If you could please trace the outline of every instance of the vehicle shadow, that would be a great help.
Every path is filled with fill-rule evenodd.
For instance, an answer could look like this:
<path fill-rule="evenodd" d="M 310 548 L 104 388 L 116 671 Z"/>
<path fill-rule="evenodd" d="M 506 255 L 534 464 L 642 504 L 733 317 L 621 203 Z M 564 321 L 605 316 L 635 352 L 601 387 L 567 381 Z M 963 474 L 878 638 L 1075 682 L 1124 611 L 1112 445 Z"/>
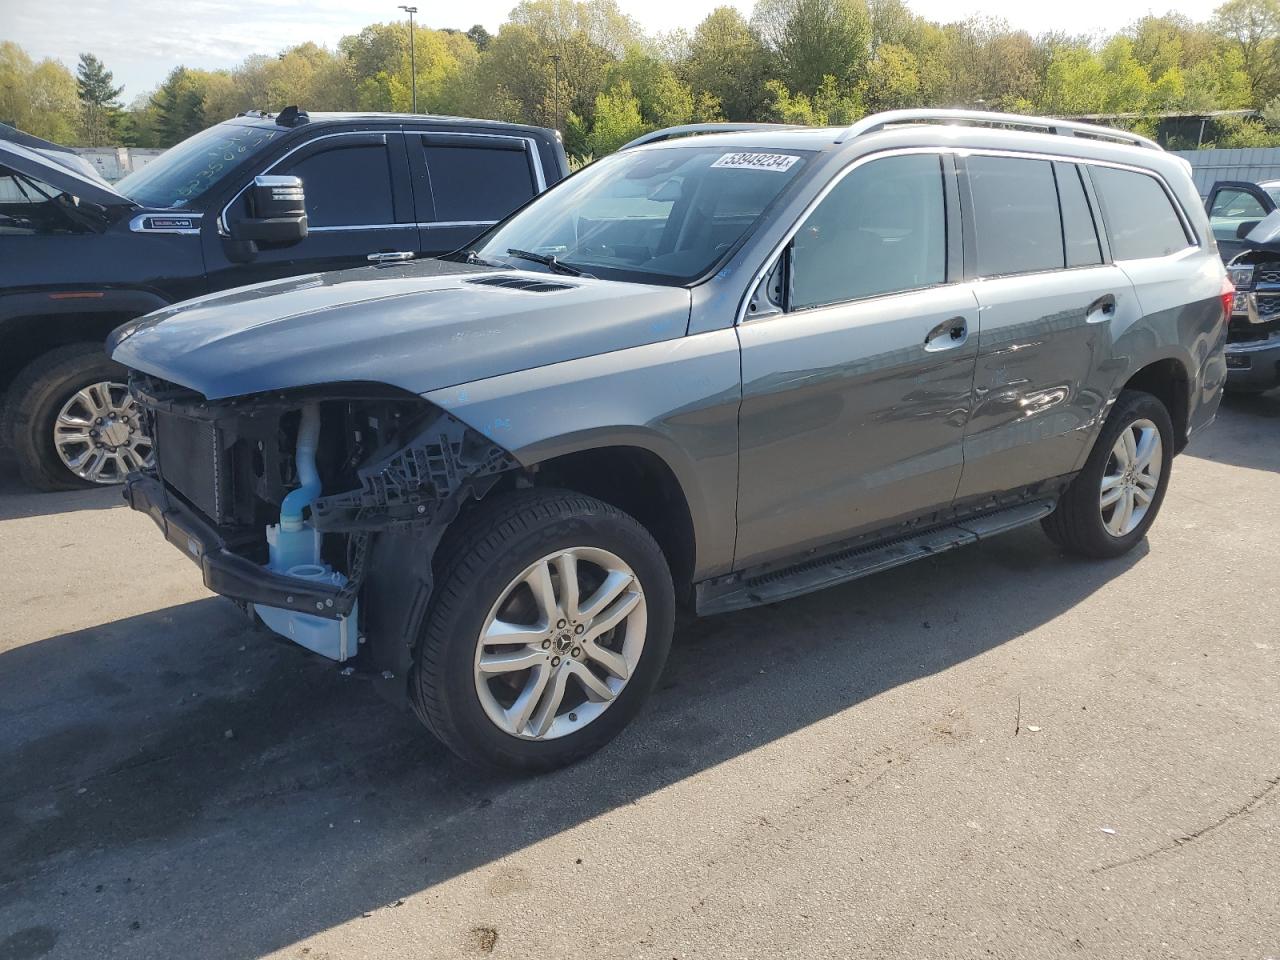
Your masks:
<path fill-rule="evenodd" d="M 79 510 L 112 508 L 123 504 L 119 486 L 108 486 L 51 493 L 36 492 L 22 481 L 10 453 L 0 448 L 0 521 L 43 516 Z"/>
<path fill-rule="evenodd" d="M 655 700 L 617 741 L 575 767 L 530 780 L 487 775 L 459 763 L 375 692 L 375 680 L 343 679 L 334 667 L 249 630 L 232 604 L 212 598 L 40 641 L 0 653 L 0 770 L 0 928 L 25 936 L 26 956 L 255 957 L 408 897 L 848 709 L 876 695 L 974 658 L 1059 616 L 1146 556 L 1145 544 L 1126 558 L 1096 564 L 1066 559 L 1034 527 L 872 578 L 793 601 L 683 625 Z"/>
<path fill-rule="evenodd" d="M 1225 394 L 1217 419 L 1213 426 L 1194 439 L 1186 452 L 1191 456 L 1246 468 L 1280 472 L 1280 389 L 1262 394 Z"/>

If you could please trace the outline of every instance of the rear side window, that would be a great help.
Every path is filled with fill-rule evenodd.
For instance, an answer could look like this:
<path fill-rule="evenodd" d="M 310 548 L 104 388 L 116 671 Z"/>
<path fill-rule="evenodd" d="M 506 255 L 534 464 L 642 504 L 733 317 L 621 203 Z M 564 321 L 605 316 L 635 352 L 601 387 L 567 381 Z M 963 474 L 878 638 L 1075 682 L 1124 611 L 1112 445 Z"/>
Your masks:
<path fill-rule="evenodd" d="M 1191 245 L 1171 200 L 1160 183 L 1152 176 L 1131 171 L 1092 165 L 1091 175 L 1104 210 L 1112 255 L 1115 260 L 1124 260 L 1166 256 L 1180 251 Z"/>
<path fill-rule="evenodd" d="M 1055 167 L 1063 227 L 1063 235 L 1067 267 L 1073 267 L 1102 264 L 1102 257 L 1096 225 L 1081 179 L 1081 173 L 1075 164 L 1057 163 Z"/>
<path fill-rule="evenodd" d="M 912 155 L 875 160 L 858 168 L 842 179 L 810 214 L 793 240 L 791 306 L 796 310 L 925 287 L 944 282 L 946 267 L 946 225 L 941 162 L 937 155 Z"/>
<path fill-rule="evenodd" d="M 1001 157 L 971 156 L 965 161 L 973 203 L 977 246 L 977 269 L 980 276 L 989 277 L 1061 269 L 1065 262 L 1062 221 L 1059 210 L 1052 163 L 1048 161 Z"/>
<path fill-rule="evenodd" d="M 528 153 L 524 148 L 489 148 L 472 145 L 452 145 L 444 137 L 424 138 L 423 145 L 437 222 L 496 221 L 502 219 L 533 197 L 536 191 Z"/>
<path fill-rule="evenodd" d="M 350 227 L 395 223 L 389 151 L 384 144 L 337 146 L 308 156 L 280 172 L 297 176 L 303 181 L 309 227 Z"/>

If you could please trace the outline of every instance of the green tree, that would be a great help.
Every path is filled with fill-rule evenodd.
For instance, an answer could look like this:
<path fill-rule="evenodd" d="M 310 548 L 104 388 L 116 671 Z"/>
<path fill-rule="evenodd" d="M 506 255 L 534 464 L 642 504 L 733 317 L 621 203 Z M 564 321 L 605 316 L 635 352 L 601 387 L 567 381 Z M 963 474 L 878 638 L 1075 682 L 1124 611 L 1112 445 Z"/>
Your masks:
<path fill-rule="evenodd" d="M 1253 102 L 1261 103 L 1274 94 L 1277 80 L 1276 41 L 1280 33 L 1280 0 L 1230 0 L 1216 9 L 1212 22 L 1213 29 L 1237 50 L 1240 56 L 1243 69 L 1248 79 Z"/>
<path fill-rule="evenodd" d="M 762 118 L 766 100 L 764 85 L 769 67 L 769 57 L 759 37 L 734 7 L 717 7 L 697 26 L 688 44 L 687 54 L 679 68 L 692 90 L 715 99 L 727 119 L 742 121 Z"/>
<path fill-rule="evenodd" d="M 156 111 L 154 128 L 161 145 L 172 146 L 206 127 L 203 99 L 206 80 L 201 72 L 178 66 L 171 72 L 151 99 Z"/>
<path fill-rule="evenodd" d="M 913 107 L 921 105 L 921 81 L 918 62 L 914 54 L 902 44 L 885 42 L 879 45 L 869 66 L 864 91 L 864 97 L 868 108 L 875 111 Z"/>
<path fill-rule="evenodd" d="M 647 128 L 641 115 L 639 100 L 633 95 L 629 82 L 623 80 L 614 89 L 599 94 L 594 105 L 594 119 L 584 145 L 589 154 L 598 157 L 614 151 L 630 140 L 644 133 Z"/>
<path fill-rule="evenodd" d="M 812 96 L 816 92 L 826 76 L 834 76 L 838 82 L 856 81 L 862 78 L 869 57 L 870 23 L 867 9 L 862 0 L 758 0 L 753 16 L 753 21 L 767 49 L 776 57 L 781 76 L 790 90 Z"/>
<path fill-rule="evenodd" d="M 77 71 L 77 93 L 81 108 L 81 122 L 82 141 L 88 146 L 99 146 L 115 141 L 121 110 L 119 96 L 124 87 L 115 85 L 113 75 L 93 53 L 80 53 Z"/>
<path fill-rule="evenodd" d="M 12 124 L 28 133 L 59 143 L 72 144 L 76 139 L 79 106 L 75 79 L 67 68 L 57 61 L 46 59 L 36 64 L 16 42 L 0 41 L 0 121 Z"/>

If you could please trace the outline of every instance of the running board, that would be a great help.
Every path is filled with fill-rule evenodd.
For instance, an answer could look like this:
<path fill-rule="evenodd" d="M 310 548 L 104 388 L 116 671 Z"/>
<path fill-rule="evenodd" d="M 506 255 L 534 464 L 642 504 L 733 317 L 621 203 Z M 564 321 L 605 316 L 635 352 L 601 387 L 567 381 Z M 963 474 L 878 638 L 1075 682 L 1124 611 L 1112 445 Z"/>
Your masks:
<path fill-rule="evenodd" d="M 718 614 L 786 600 L 828 587 L 848 582 L 993 536 L 1038 521 L 1053 511 L 1055 500 L 1042 500 L 1000 509 L 891 539 L 841 550 L 795 564 L 753 573 L 749 571 L 697 584 L 697 611 L 699 615 Z"/>

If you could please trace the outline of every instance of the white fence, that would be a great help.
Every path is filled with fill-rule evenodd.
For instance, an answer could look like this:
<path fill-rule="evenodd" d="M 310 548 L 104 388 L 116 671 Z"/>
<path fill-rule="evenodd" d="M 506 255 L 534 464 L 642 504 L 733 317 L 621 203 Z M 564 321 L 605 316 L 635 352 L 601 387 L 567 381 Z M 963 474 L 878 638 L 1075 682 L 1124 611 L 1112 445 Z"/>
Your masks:
<path fill-rule="evenodd" d="M 107 181 L 114 182 L 144 165 L 164 153 L 162 149 L 123 147 L 74 147 L 75 152 L 90 162 Z"/>

